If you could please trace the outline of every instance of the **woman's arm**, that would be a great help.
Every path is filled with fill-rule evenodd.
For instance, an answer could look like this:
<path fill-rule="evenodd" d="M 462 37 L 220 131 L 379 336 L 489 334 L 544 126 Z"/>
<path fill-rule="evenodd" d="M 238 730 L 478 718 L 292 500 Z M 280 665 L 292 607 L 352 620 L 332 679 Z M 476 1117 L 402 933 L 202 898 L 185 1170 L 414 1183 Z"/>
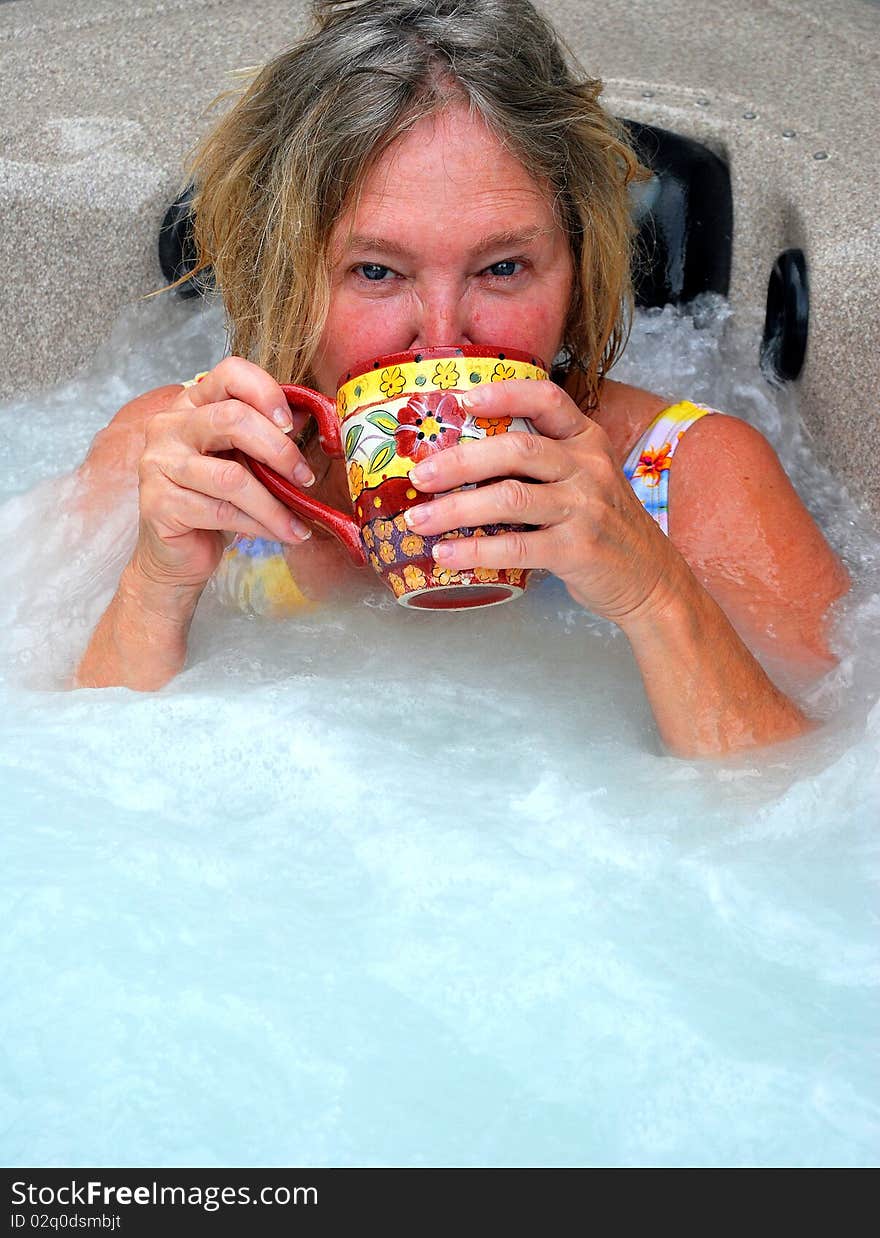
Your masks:
<path fill-rule="evenodd" d="M 113 598 L 99 621 L 75 673 L 73 687 L 125 686 L 139 691 L 150 691 L 162 687 L 182 669 L 185 664 L 189 629 L 202 589 L 196 588 L 158 586 L 143 574 L 134 559 L 125 567 Z"/>
<path fill-rule="evenodd" d="M 822 671 L 834 663 L 825 631 L 829 607 L 848 589 L 849 578 L 799 498 L 769 444 L 757 430 L 734 418 L 715 414 L 692 427 L 679 445 L 670 476 L 670 539 L 663 544 L 663 570 L 642 603 L 617 619 L 632 647 L 662 739 L 670 750 L 684 756 L 714 755 L 764 745 L 801 735 L 815 725 L 770 679 L 745 642 L 800 670 Z"/>
<path fill-rule="evenodd" d="M 618 624 L 631 641 L 662 738 L 671 750 L 682 756 L 713 755 L 786 739 L 810 729 L 811 722 L 769 679 L 688 563 L 640 505 L 616 461 L 606 434 L 555 385 L 511 381 L 470 393 L 464 400 L 484 416 L 531 416 L 538 435 L 508 434 L 451 448 L 411 471 L 412 480 L 422 489 L 441 492 L 463 484 L 504 477 L 508 480 L 445 496 L 410 511 L 407 518 L 419 532 L 436 533 L 462 525 L 507 522 L 537 526 L 535 531 L 444 542 L 435 551 L 450 568 L 519 566 L 547 568 L 562 579 L 577 602 Z M 777 566 L 777 577 L 766 581 L 764 601 L 774 596 L 774 615 L 800 614 L 799 632 L 806 647 L 822 648 L 821 622 L 828 605 L 845 587 L 845 575 L 789 486 L 783 487 L 763 452 L 773 453 L 754 431 L 751 452 L 740 442 L 736 467 L 762 497 L 757 539 L 770 546 L 769 558 L 761 561 L 736 519 L 725 520 L 724 505 L 733 502 L 749 527 L 749 495 L 737 494 L 737 476 L 727 476 L 721 487 L 701 460 L 704 508 L 694 516 L 705 523 L 709 507 L 719 515 L 713 536 L 699 543 L 713 560 L 707 583 L 725 582 L 739 616 L 762 612 L 762 601 L 750 602 L 751 580 Z M 809 603 L 803 597 L 810 584 L 794 566 L 811 556 L 821 568 L 821 583 Z M 712 455 L 711 439 L 704 434 L 704 445 Z M 683 500 L 677 516 L 682 527 Z"/>
<path fill-rule="evenodd" d="M 850 581 L 847 572 L 812 519 L 767 440 L 746 422 L 722 414 L 704 417 L 687 431 L 676 452 L 669 478 L 669 538 L 680 551 L 696 577 L 724 611 L 752 648 L 810 672 L 826 671 L 836 661 L 828 645 L 829 606 L 848 591 Z"/>
<path fill-rule="evenodd" d="M 661 738 L 671 752 L 686 757 L 718 755 L 793 738 L 810 730 L 814 724 L 775 686 L 733 628 L 725 613 L 696 579 L 684 560 L 670 547 L 663 576 L 645 602 L 618 621 L 632 647 Z"/>
<path fill-rule="evenodd" d="M 735 750 L 795 736 L 810 728 L 812 724 L 771 681 L 738 634 L 747 638 L 750 645 L 786 664 L 815 673 L 834 665 L 827 634 L 828 609 L 849 587 L 849 577 L 806 509 L 769 444 L 757 430 L 735 418 L 717 415 L 703 419 L 688 431 L 678 448 L 670 475 L 670 538 L 683 557 L 676 563 L 674 556 L 657 592 L 621 625 L 632 645 L 662 737 L 673 751 L 694 755 Z"/>
<path fill-rule="evenodd" d="M 74 681 L 77 686 L 124 686 L 146 690 L 163 686 L 184 664 L 189 627 L 198 599 L 222 555 L 226 531 L 287 542 L 305 541 L 311 531 L 268 492 L 241 463 L 224 455 L 239 449 L 303 484 L 302 471 L 312 472 L 286 431 L 293 424 L 283 392 L 268 374 L 241 358 L 226 358 L 197 386 L 164 388 L 128 405 L 97 439 L 82 469 L 81 504 L 98 515 L 121 487 L 131 484 L 131 465 L 136 462 L 139 496 L 139 527 L 136 548 L 78 666 Z"/>
<path fill-rule="evenodd" d="M 188 597 L 152 590 L 130 561 L 123 572 L 113 599 L 100 619 L 74 675 L 73 687 L 96 687 L 120 684 L 145 690 L 159 687 L 180 670 L 185 660 L 187 635 L 199 594 Z M 89 519 L 98 520 L 126 493 L 137 487 L 138 462 L 144 451 L 146 425 L 152 417 L 168 408 L 183 390 L 182 384 L 171 384 L 143 393 L 123 406 L 107 426 L 96 435 L 79 470 L 76 497 L 77 509 Z"/>

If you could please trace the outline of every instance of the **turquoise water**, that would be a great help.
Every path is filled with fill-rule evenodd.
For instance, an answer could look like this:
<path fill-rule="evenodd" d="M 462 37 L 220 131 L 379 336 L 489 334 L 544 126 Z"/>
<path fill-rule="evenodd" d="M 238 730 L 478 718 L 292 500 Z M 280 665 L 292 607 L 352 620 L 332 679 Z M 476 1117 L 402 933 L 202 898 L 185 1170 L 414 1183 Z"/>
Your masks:
<path fill-rule="evenodd" d="M 0 1156 L 6 1165 L 870 1165 L 879 1153 L 877 888 L 880 793 L 880 536 L 817 464 L 788 395 L 773 394 L 754 367 L 747 328 L 711 304 L 695 325 L 669 312 L 640 318 L 621 377 L 733 409 L 768 432 L 858 581 L 838 620 L 839 668 L 799 696 L 826 724 L 798 743 L 720 763 L 679 762 L 661 754 L 626 640 L 575 606 L 551 579 L 511 606 L 456 616 L 405 613 L 371 583 L 334 609 L 292 623 L 232 615 L 207 593 L 197 614 L 188 669 L 161 693 L 59 690 L 129 551 L 135 507 L 131 495 L 91 534 L 63 511 L 64 473 L 83 456 L 92 434 L 130 393 L 207 366 L 223 352 L 216 315 L 156 302 L 128 314 L 88 374 L 66 388 L 3 407 L 0 597 L 0 821 L 3 851 L 0 869 Z"/>

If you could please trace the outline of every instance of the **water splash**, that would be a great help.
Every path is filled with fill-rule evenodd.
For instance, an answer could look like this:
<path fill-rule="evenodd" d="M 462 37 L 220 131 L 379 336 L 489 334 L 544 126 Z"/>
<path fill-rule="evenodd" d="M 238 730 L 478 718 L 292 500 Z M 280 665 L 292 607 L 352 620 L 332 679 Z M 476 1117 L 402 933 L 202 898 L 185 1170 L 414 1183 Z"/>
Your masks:
<path fill-rule="evenodd" d="M 133 493 L 94 529 L 60 514 L 91 436 L 131 394 L 211 366 L 224 352 L 218 312 L 156 300 L 127 314 L 88 372 L 66 386 L 2 408 L 0 739 L 3 837 L 0 1019 L 11 1030 L 0 1067 L 1 1148 L 7 1165 L 559 1164 L 874 1164 L 880 1147 L 877 1063 L 876 824 L 880 793 L 880 537 L 817 459 L 790 394 L 763 381 L 747 329 L 719 301 L 702 304 L 695 320 L 669 309 L 639 316 L 618 378 L 730 409 L 764 430 L 857 581 L 837 628 L 841 664 L 807 695 L 827 724 L 797 743 L 715 764 L 671 760 L 661 754 L 629 646 L 616 629 L 579 609 L 553 579 L 511 606 L 460 616 L 408 615 L 376 589 L 295 621 L 269 622 L 228 613 L 207 593 L 197 613 L 188 668 L 160 694 L 58 690 L 113 588 L 134 536 Z"/>

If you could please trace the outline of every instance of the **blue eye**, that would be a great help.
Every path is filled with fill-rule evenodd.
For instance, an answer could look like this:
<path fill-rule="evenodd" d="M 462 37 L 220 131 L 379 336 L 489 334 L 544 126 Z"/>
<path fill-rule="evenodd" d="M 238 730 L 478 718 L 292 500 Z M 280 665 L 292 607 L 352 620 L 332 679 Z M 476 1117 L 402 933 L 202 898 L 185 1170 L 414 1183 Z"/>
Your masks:
<path fill-rule="evenodd" d="M 389 271 L 388 267 L 378 264 L 366 263 L 360 265 L 360 270 L 364 277 L 369 280 L 375 282 L 381 281 Z"/>
<path fill-rule="evenodd" d="M 505 260 L 491 265 L 488 270 L 492 275 L 505 278 L 510 277 L 517 273 L 515 269 L 519 264 L 514 260 Z"/>

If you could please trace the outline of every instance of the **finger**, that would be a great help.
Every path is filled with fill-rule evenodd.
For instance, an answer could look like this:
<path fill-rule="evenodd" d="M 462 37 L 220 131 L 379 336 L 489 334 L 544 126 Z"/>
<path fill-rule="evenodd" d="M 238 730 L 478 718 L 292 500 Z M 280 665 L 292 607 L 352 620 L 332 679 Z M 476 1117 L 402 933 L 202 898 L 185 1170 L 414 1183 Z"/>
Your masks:
<path fill-rule="evenodd" d="M 546 482 L 559 481 L 571 475 L 575 467 L 568 452 L 555 440 L 521 431 L 509 431 L 489 438 L 461 443 L 436 453 L 410 470 L 409 477 L 418 488 L 432 493 L 475 482 L 506 476 L 520 476 Z"/>
<path fill-rule="evenodd" d="M 556 439 L 566 439 L 582 431 L 592 422 L 559 385 L 549 380 L 512 379 L 469 389 L 459 397 L 464 408 L 475 417 L 516 417 L 530 420 L 539 434 Z"/>
<path fill-rule="evenodd" d="M 251 406 L 284 431 L 292 430 L 294 422 L 287 400 L 279 384 L 265 371 L 255 364 L 243 358 L 232 356 L 224 359 L 201 379 L 187 390 L 186 394 L 194 408 L 231 399 L 241 401 Z"/>
<path fill-rule="evenodd" d="M 218 403 L 203 405 L 184 418 L 174 413 L 159 414 L 151 420 L 148 430 L 147 456 L 151 455 L 153 440 L 160 439 L 159 450 L 164 458 L 170 455 L 167 440 L 170 436 L 178 444 L 181 440 L 197 453 L 222 452 L 237 449 L 257 459 L 298 484 L 308 486 L 314 483 L 315 478 L 309 465 L 292 439 L 248 404 L 238 400 L 228 399 Z"/>
<path fill-rule="evenodd" d="M 311 530 L 294 516 L 288 512 L 286 527 L 280 528 L 265 525 L 227 500 L 219 500 L 191 491 L 180 490 L 176 498 L 176 509 L 175 521 L 181 527 L 167 531 L 164 536 L 174 536 L 176 532 L 182 534 L 196 529 L 218 531 L 240 534 L 249 538 L 258 538 L 290 544 L 298 544 L 311 537 Z"/>
<path fill-rule="evenodd" d="M 441 541 L 432 547 L 432 554 L 435 561 L 456 570 L 475 567 L 502 568 L 520 567 L 553 569 L 554 555 L 554 534 L 549 530 L 542 529 L 535 531 L 510 531 L 491 536 L 451 539 Z"/>
<path fill-rule="evenodd" d="M 572 505 L 568 497 L 567 489 L 562 483 L 532 484 L 510 477 L 491 485 L 452 493 L 408 509 L 404 513 L 404 519 L 411 528 L 423 534 L 434 534 L 457 528 L 502 523 L 544 526 L 556 524 L 571 514 Z"/>
<path fill-rule="evenodd" d="M 290 542 L 292 533 L 300 539 L 308 535 L 308 526 L 298 519 L 293 519 L 290 510 L 266 490 L 242 464 L 237 461 L 189 453 L 165 465 L 163 472 L 169 484 L 182 492 L 200 494 L 231 509 L 241 512 L 251 520 L 270 530 L 272 538 Z M 178 496 L 165 493 L 160 497 L 165 506 L 176 504 Z M 206 526 L 192 526 L 212 528 L 227 526 L 211 524 Z"/>

